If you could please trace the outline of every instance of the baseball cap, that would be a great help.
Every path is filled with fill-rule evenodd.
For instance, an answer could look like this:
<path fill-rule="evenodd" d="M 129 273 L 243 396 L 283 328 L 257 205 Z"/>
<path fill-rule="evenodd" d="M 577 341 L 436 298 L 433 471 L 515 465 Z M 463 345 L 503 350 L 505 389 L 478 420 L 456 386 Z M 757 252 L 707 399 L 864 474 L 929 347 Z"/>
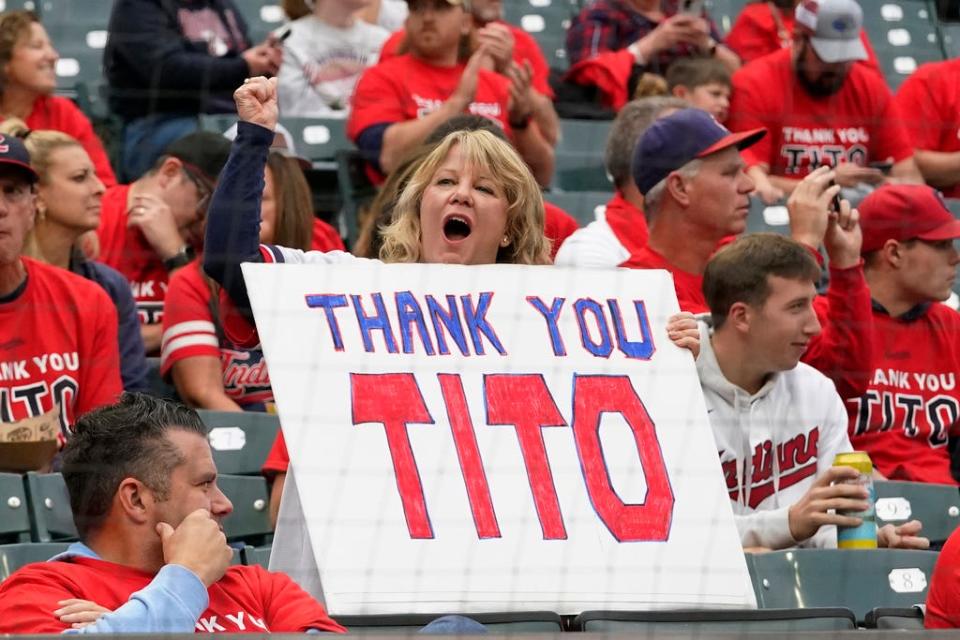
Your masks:
<path fill-rule="evenodd" d="M 707 112 L 694 108 L 687 108 L 655 121 L 640 138 L 634 150 L 632 165 L 633 178 L 640 192 L 645 195 L 649 190 L 671 173 L 693 160 L 704 157 L 732 146 L 742 150 L 757 142 L 767 133 L 765 127 L 736 133 L 732 133 Z"/>
<path fill-rule="evenodd" d="M 795 9 L 795 19 L 797 27 L 804 29 L 809 35 L 811 44 L 820 59 L 827 63 L 866 60 L 868 56 L 860 37 L 863 21 L 863 12 L 859 4 L 854 0 L 803 0 Z"/>
<path fill-rule="evenodd" d="M 960 223 L 948 209 L 940 192 L 926 185 L 894 184 L 882 186 L 871 193 L 858 205 L 863 239 L 861 253 L 866 254 L 880 249 L 889 238 L 900 241 L 915 239 L 934 241 L 960 238 Z"/>
<path fill-rule="evenodd" d="M 270 147 L 270 151 L 296 160 L 301 169 L 305 171 L 311 169 L 312 165 L 311 161 L 297 153 L 294 138 L 291 132 L 281 124 L 277 122 L 276 126 L 274 140 Z M 226 139 L 232 141 L 236 138 L 238 131 L 238 126 L 236 122 L 230 127 L 222 134 Z"/>
<path fill-rule="evenodd" d="M 212 182 L 216 181 L 228 158 L 232 144 L 220 134 L 208 131 L 198 131 L 187 135 L 173 142 L 165 149 L 164 154 L 178 159 L 203 173 L 205 178 Z"/>
<path fill-rule="evenodd" d="M 0 134 L 0 165 L 15 167 L 20 170 L 31 183 L 36 183 L 39 179 L 38 175 L 31 165 L 31 161 L 29 153 L 21 140 L 14 136 Z"/>
<path fill-rule="evenodd" d="M 470 10 L 470 4 L 469 0 L 446 0 L 447 3 L 452 6 L 463 6 L 464 9 L 468 11 Z M 424 0 L 406 0 L 408 5 L 414 3 L 421 2 Z"/>

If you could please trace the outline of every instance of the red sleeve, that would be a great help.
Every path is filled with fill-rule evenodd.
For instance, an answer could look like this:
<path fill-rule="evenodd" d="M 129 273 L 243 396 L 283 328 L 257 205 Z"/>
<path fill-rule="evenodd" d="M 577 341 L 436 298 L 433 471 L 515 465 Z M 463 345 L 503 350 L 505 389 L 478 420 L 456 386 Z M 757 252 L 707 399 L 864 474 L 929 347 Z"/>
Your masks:
<path fill-rule="evenodd" d="M 382 46 L 379 54 L 378 63 L 398 56 L 397 52 L 406 34 L 404 29 L 399 29 L 391 34 Z"/>
<path fill-rule="evenodd" d="M 900 87 L 895 97 L 898 110 L 903 117 L 904 127 L 915 148 L 927 150 L 937 150 L 940 145 L 940 136 L 944 123 L 936 103 L 936 97 L 929 83 L 929 76 L 921 71 L 908 77 Z"/>
<path fill-rule="evenodd" d="M 776 50 L 776 48 L 771 48 L 771 42 L 769 34 L 762 29 L 760 24 L 754 16 L 756 10 L 747 5 L 741 13 L 723 42 L 740 57 L 744 64 Z"/>
<path fill-rule="evenodd" d="M 330 618 L 323 606 L 286 575 L 282 573 L 269 572 L 258 566 L 249 567 L 256 572 L 264 595 L 266 625 L 273 632 L 305 632 L 310 629 L 327 632 L 346 633 L 346 629 Z"/>
<path fill-rule="evenodd" d="M 165 377 L 169 374 L 174 363 L 186 358 L 199 356 L 220 357 L 220 345 L 210 306 L 211 291 L 209 285 L 200 275 L 198 265 L 194 263 L 174 273 L 170 280 L 164 302 L 163 330 L 161 352 L 161 375 Z"/>
<path fill-rule="evenodd" d="M 274 442 L 265 462 L 262 467 L 261 473 L 266 476 L 271 476 L 280 473 L 286 473 L 289 466 L 289 456 L 282 430 L 278 432 Z"/>
<path fill-rule="evenodd" d="M 765 111 L 762 97 L 765 91 L 778 90 L 777 86 L 770 86 L 771 78 L 766 87 L 756 87 L 754 78 L 761 75 L 751 71 L 757 63 L 742 68 L 734 74 L 730 113 L 726 123 L 727 127 L 734 132 L 763 127 L 772 130 L 772 119 Z M 740 153 L 748 167 L 762 163 L 771 166 L 772 142 L 772 135 L 767 135 Z"/>
<path fill-rule="evenodd" d="M 950 536 L 940 552 L 933 572 L 926 602 L 926 612 L 924 618 L 924 626 L 928 629 L 960 628 L 960 556 L 960 529 L 956 529 Z"/>
<path fill-rule="evenodd" d="M 845 399 L 859 397 L 866 391 L 874 365 L 872 304 L 862 265 L 847 269 L 829 269 L 830 282 L 827 294 L 816 299 L 814 305 L 822 328 L 821 333 L 813 338 L 802 360 L 833 380 L 840 396 Z"/>
<path fill-rule="evenodd" d="M 340 235 L 334 227 L 319 218 L 314 218 L 312 237 L 312 250 L 324 252 L 339 250 L 346 251 L 345 246 Z"/>
<path fill-rule="evenodd" d="M 628 91 L 628 84 L 631 71 L 635 61 L 633 56 L 627 48 L 616 52 L 608 51 L 604 52 L 592 58 L 584 60 L 576 64 L 567 72 L 566 79 L 576 84 L 596 86 L 602 92 L 604 106 L 617 110 L 623 107 L 629 100 Z"/>
<path fill-rule="evenodd" d="M 59 608 L 58 602 L 65 599 L 86 597 L 84 591 L 65 575 L 53 570 L 57 563 L 37 563 L 18 570 L 0 584 L 0 634 L 60 634 L 68 627 L 53 615 L 53 611 Z"/>
<path fill-rule="evenodd" d="M 880 102 L 880 112 L 873 118 L 882 125 L 874 128 L 874 134 L 871 141 L 870 158 L 880 160 L 893 157 L 894 162 L 899 162 L 914 155 L 914 150 L 906 131 L 897 105 L 884 80 L 879 75 L 869 72 L 873 81 L 869 90 L 871 95 L 875 95 Z"/>
<path fill-rule="evenodd" d="M 121 378 L 118 337 L 118 320 L 116 307 L 106 293 L 98 285 L 92 284 L 90 291 L 85 293 L 84 308 L 90 316 L 83 318 L 85 325 L 82 329 L 85 333 L 82 343 L 88 352 L 79 354 L 81 365 L 78 396 L 75 405 L 75 418 L 97 407 L 115 403 L 119 398 L 123 390 Z"/>
<path fill-rule="evenodd" d="M 348 137 L 355 142 L 361 133 L 370 126 L 377 124 L 404 122 L 407 118 L 404 108 L 402 84 L 406 78 L 391 78 L 391 74 L 398 74 L 402 67 L 390 63 L 388 71 L 382 63 L 367 69 L 360 78 L 353 94 L 351 111 L 348 119 L 346 132 Z"/>
<path fill-rule="evenodd" d="M 569 214 L 561 208 L 551 203 L 544 202 L 545 216 L 545 226 L 544 233 L 546 237 L 550 239 L 552 243 L 551 252 L 551 257 L 555 257 L 557 252 L 567 238 L 578 230 L 579 226 L 576 220 Z"/>
<path fill-rule="evenodd" d="M 519 65 L 528 60 L 532 68 L 532 86 L 536 91 L 552 100 L 555 96 L 549 82 L 549 66 L 542 51 L 534 38 L 521 28 L 509 25 L 514 35 L 515 42 L 514 59 Z"/>

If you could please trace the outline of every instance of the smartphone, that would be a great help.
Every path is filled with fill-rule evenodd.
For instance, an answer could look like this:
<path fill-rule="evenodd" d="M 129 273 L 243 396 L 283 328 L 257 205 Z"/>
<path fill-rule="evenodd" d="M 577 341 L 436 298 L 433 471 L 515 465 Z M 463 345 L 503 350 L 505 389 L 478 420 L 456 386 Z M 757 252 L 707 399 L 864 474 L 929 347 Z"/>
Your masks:
<path fill-rule="evenodd" d="M 284 41 L 289 38 L 292 32 L 292 29 L 288 27 L 285 30 L 275 37 L 274 42 L 274 46 L 281 46 Z"/>
<path fill-rule="evenodd" d="M 835 213 L 839 214 L 841 210 L 841 191 L 838 191 L 833 197 L 830 206 L 831 211 Z M 828 186 L 832 187 L 836 185 L 836 181 L 831 180 Z"/>
<path fill-rule="evenodd" d="M 705 0 L 681 0 L 679 13 L 701 17 L 704 13 L 704 8 Z"/>
<path fill-rule="evenodd" d="M 868 166 L 871 168 L 875 168 L 881 171 L 884 175 L 888 175 L 892 169 L 893 165 L 893 161 L 876 161 L 874 162 L 870 162 Z"/>

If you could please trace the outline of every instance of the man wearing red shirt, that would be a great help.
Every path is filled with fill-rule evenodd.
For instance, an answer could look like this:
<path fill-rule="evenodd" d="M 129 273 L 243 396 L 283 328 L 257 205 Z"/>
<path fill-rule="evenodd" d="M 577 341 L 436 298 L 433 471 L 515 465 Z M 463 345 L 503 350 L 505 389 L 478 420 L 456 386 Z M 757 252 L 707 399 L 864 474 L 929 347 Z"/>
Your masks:
<path fill-rule="evenodd" d="M 230 142 L 222 136 L 211 132 L 196 132 L 173 143 L 147 174 L 129 185 L 118 185 L 107 190 L 103 198 L 100 227 L 97 231 L 100 247 L 99 260 L 123 274 L 130 282 L 141 320 L 141 330 L 147 354 L 157 351 L 161 343 L 163 306 L 169 274 L 190 262 L 202 239 L 204 214 L 216 180 L 229 154 Z"/>
<path fill-rule="evenodd" d="M 960 224 L 946 207 L 939 193 L 925 185 L 886 185 L 867 196 L 859 205 L 863 235 L 864 271 L 873 302 L 873 339 L 875 360 L 868 389 L 861 397 L 847 400 L 850 439 L 855 448 L 869 453 L 876 469 L 889 479 L 955 484 L 959 481 L 952 475 L 947 440 L 960 434 L 960 387 L 956 384 L 960 369 L 960 314 L 940 302 L 950 295 L 960 257 L 953 242 L 960 237 Z"/>
<path fill-rule="evenodd" d="M 768 137 L 743 154 L 760 196 L 769 204 L 791 193 L 801 179 L 823 163 L 836 168 L 836 182 L 844 187 L 854 187 L 862 183 L 877 185 L 885 180 L 884 172 L 868 165 L 874 162 L 893 162 L 888 174 L 903 181 L 923 181 L 913 160 L 913 151 L 899 118 L 899 113 L 883 78 L 875 72 L 853 62 L 866 59 L 866 51 L 859 37 L 862 24 L 862 10 L 854 0 L 805 0 L 797 9 L 792 49 L 784 49 L 759 59 L 744 67 L 733 76 L 733 97 L 728 124 L 733 132 L 765 127 L 769 132 Z"/>
<path fill-rule="evenodd" d="M 914 148 L 916 164 L 928 184 L 943 191 L 945 196 L 960 199 L 960 57 L 950 60 L 924 64 L 906 79 L 899 89 L 895 99 Z"/>
<path fill-rule="evenodd" d="M 554 264 L 568 266 L 606 268 L 621 267 L 646 246 L 648 235 L 647 222 L 643 212 L 643 197 L 633 180 L 631 165 L 635 147 L 644 131 L 657 119 L 689 106 L 683 99 L 669 97 L 651 97 L 631 101 L 620 110 L 609 132 L 605 152 L 605 167 L 617 190 L 606 204 L 603 216 L 571 235 L 557 254 Z"/>
<path fill-rule="evenodd" d="M 732 134 L 709 114 L 697 109 L 685 109 L 655 121 L 639 140 L 633 159 L 633 178 L 645 200 L 644 207 L 650 227 L 647 246 L 635 253 L 623 267 L 663 269 L 672 272 L 681 310 L 700 314 L 709 311 L 703 292 L 703 273 L 710 258 L 722 242 L 745 231 L 753 183 L 738 150 L 756 143 L 766 133 L 759 129 Z M 870 301 L 860 262 L 860 236 L 855 214 L 845 200 L 839 212 L 829 214 L 829 204 L 840 188 L 829 184 L 835 174 L 822 167 L 803 180 L 789 203 L 792 237 L 814 251 L 823 242 L 830 260 L 830 288 L 827 295 L 817 300 L 817 312 L 824 330 L 812 340 L 802 360 L 834 379 L 841 397 L 856 397 L 863 392 L 873 359 L 870 339 L 863 333 L 870 316 Z"/>
<path fill-rule="evenodd" d="M 537 122 L 532 120 L 534 102 L 529 68 L 511 65 L 508 78 L 482 68 L 482 63 L 487 53 L 487 45 L 481 44 L 466 64 L 460 62 L 459 55 L 462 39 L 470 32 L 471 20 L 460 0 L 409 0 L 410 14 L 406 22 L 410 52 L 393 58 L 366 70 L 356 86 L 346 133 L 383 173 L 389 173 L 441 123 L 464 111 L 484 116 L 499 122 L 540 183 L 546 185 L 552 177 L 554 162 L 553 146 L 544 138 Z"/>

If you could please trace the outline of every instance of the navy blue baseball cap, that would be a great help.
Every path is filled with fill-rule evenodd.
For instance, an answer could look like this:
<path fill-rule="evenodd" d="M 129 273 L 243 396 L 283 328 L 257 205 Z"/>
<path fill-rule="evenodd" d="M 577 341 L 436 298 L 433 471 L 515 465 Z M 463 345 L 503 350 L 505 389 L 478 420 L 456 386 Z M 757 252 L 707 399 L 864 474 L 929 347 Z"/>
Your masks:
<path fill-rule="evenodd" d="M 31 165 L 30 155 L 22 141 L 18 138 L 10 135 L 0 134 L 0 166 L 10 166 L 18 168 L 32 184 L 39 180 L 39 176 Z"/>
<path fill-rule="evenodd" d="M 736 133 L 732 133 L 707 112 L 694 108 L 687 108 L 655 121 L 640 138 L 634 150 L 632 162 L 632 172 L 635 184 L 644 195 L 672 172 L 695 159 L 704 157 L 732 146 L 742 150 L 759 141 L 767 132 L 765 127 Z"/>

